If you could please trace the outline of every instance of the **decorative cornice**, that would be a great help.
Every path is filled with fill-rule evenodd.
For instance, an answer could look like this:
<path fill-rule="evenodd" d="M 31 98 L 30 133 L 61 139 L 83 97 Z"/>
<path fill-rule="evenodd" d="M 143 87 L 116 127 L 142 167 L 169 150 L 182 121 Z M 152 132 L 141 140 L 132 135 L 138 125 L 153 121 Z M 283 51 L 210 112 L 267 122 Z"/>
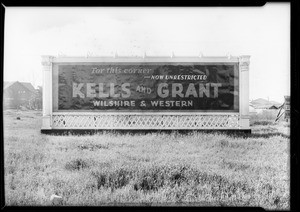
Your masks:
<path fill-rule="evenodd" d="M 145 53 L 141 57 L 135 56 L 137 57 L 129 56 L 120 56 L 116 51 L 114 56 L 81 57 L 77 56 L 71 57 L 66 56 L 56 57 L 48 55 L 42 56 L 42 65 L 46 67 L 51 65 L 53 63 L 76 62 L 76 63 L 85 62 L 201 62 L 206 63 L 206 62 L 210 63 L 217 62 L 234 62 L 234 63 L 238 62 L 240 66 L 244 71 L 249 65 L 249 61 L 250 56 L 238 56 L 240 57 L 230 55 L 224 56 L 205 56 L 201 53 L 200 55 L 196 56 L 175 56 L 173 52 L 171 56 L 150 56 Z"/>
<path fill-rule="evenodd" d="M 42 56 L 42 62 L 41 62 L 43 66 L 50 66 L 53 61 L 54 56 L 53 58 L 53 56 L 45 55 L 46 56 Z"/>
<path fill-rule="evenodd" d="M 247 56 L 239 56 L 238 59 L 239 57 L 239 62 L 242 63 L 246 62 L 247 63 L 251 62 L 250 61 L 250 56 L 246 55 Z"/>
<path fill-rule="evenodd" d="M 250 57 L 249 55 L 244 55 L 242 56 L 241 56 L 237 59 L 239 59 L 239 63 L 241 71 L 249 71 Z"/>

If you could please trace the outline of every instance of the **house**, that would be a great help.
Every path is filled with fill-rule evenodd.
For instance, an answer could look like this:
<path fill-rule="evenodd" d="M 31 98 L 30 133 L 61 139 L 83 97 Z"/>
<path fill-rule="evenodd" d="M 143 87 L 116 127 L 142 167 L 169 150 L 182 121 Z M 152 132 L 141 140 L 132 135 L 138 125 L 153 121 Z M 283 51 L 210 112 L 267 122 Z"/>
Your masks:
<path fill-rule="evenodd" d="M 249 102 L 249 110 L 250 112 L 250 107 L 253 107 L 258 114 L 263 113 L 263 111 L 272 110 L 278 110 L 279 108 L 282 104 L 279 103 L 275 101 L 270 101 L 262 98 L 258 98 L 260 99 L 253 100 Z M 254 111 L 252 108 L 251 109 Z"/>
<path fill-rule="evenodd" d="M 30 107 L 30 102 L 31 104 L 32 99 L 34 99 L 36 94 L 36 89 L 31 85 L 33 84 L 26 82 L 22 82 L 15 81 L 11 82 L 4 82 L 3 95 L 3 107 L 6 108 L 16 108 L 14 109 L 20 108 L 20 106 Z"/>
<path fill-rule="evenodd" d="M 268 109 L 272 109 L 277 110 L 278 108 L 279 107 L 275 105 L 271 105 Z"/>

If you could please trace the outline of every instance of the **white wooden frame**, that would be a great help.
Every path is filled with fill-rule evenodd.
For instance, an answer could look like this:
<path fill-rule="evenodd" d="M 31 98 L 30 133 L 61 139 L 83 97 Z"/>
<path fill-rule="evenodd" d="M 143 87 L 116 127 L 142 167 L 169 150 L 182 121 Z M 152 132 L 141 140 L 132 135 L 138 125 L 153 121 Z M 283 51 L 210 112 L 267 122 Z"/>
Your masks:
<path fill-rule="evenodd" d="M 183 129 L 226 129 L 249 130 L 249 63 L 250 55 L 235 57 L 202 57 L 151 57 L 147 56 L 141 57 L 121 57 L 117 56 L 113 57 L 64 57 L 42 56 L 43 74 L 43 115 L 42 130 L 67 129 L 161 129 L 172 129 L 176 130 Z M 52 78 L 53 64 L 58 63 L 90 63 L 92 62 L 155 62 L 191 62 L 214 63 L 218 62 L 225 63 L 230 63 L 234 62 L 239 64 L 239 112 L 183 112 L 167 111 L 148 112 L 142 111 L 136 112 L 107 112 L 103 111 L 89 112 L 53 112 Z"/>

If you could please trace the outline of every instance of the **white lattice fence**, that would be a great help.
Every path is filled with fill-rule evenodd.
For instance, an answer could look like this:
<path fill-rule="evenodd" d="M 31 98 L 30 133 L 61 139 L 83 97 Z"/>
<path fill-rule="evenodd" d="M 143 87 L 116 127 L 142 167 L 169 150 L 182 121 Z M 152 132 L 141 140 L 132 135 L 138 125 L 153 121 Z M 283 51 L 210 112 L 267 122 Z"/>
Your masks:
<path fill-rule="evenodd" d="M 239 128 L 239 115 L 52 115 L 52 128 L 55 129 L 235 129 Z"/>

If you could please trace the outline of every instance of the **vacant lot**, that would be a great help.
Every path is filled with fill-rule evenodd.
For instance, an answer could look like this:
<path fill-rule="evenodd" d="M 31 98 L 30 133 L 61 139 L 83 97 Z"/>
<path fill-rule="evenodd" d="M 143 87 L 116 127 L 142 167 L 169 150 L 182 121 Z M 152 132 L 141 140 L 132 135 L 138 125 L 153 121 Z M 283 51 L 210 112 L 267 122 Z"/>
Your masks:
<path fill-rule="evenodd" d="M 284 121 L 274 124 L 274 119 L 262 115 L 253 117 L 251 121 L 253 133 L 247 137 L 231 136 L 219 133 L 210 134 L 201 132 L 192 132 L 188 134 L 170 133 L 152 133 L 141 135 L 104 133 L 95 135 L 78 136 L 72 135 L 67 136 L 47 135 L 40 134 L 41 120 L 41 112 L 35 111 L 4 111 L 4 133 L 5 197 L 6 205 L 51 205 L 50 196 L 56 194 L 63 197 L 62 205 L 72 206 L 77 205 L 93 206 L 110 205 L 186 205 L 209 206 L 257 206 L 269 209 L 290 209 L 289 201 L 290 197 L 289 188 L 289 125 Z"/>

